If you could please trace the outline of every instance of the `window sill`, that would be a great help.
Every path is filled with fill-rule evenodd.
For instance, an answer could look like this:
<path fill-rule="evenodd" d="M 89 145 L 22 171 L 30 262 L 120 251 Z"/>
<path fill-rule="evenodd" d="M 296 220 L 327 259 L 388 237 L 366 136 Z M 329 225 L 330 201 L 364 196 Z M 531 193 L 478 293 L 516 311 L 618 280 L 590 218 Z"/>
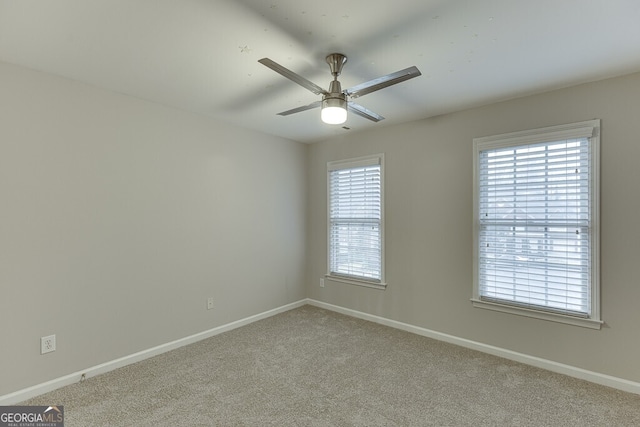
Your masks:
<path fill-rule="evenodd" d="M 383 282 L 376 282 L 372 281 L 360 280 L 354 278 L 332 275 L 328 274 L 324 276 L 327 280 L 359 286 L 371 288 L 373 289 L 384 290 L 386 289 L 387 284 Z"/>
<path fill-rule="evenodd" d="M 592 319 L 575 317 L 549 312 L 539 311 L 532 309 L 507 305 L 475 299 L 471 299 L 472 303 L 474 307 L 523 316 L 550 321 L 599 330 L 604 322 Z"/>

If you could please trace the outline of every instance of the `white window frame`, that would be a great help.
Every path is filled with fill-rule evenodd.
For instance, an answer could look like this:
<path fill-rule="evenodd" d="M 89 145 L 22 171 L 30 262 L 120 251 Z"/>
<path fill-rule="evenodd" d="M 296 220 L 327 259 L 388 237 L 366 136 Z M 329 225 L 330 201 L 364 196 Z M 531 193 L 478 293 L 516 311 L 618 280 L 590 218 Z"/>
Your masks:
<path fill-rule="evenodd" d="M 325 278 L 334 281 L 377 289 L 385 289 L 387 285 L 385 279 L 385 254 L 384 223 L 384 153 L 374 155 L 335 161 L 327 162 L 327 271 Z M 380 250 L 379 258 L 380 268 L 380 279 L 376 280 L 360 276 L 341 274 L 337 274 L 331 271 L 331 259 L 332 255 L 331 234 L 332 228 L 331 205 L 331 171 L 358 168 L 375 165 L 380 165 L 380 218 L 377 224 L 379 228 Z"/>
<path fill-rule="evenodd" d="M 599 244 L 599 218 L 600 168 L 599 164 L 600 148 L 600 119 L 587 121 L 479 138 L 473 139 L 473 295 L 471 300 L 474 307 L 557 322 L 594 329 L 600 329 L 603 322 L 600 317 Z M 546 310 L 542 307 L 529 305 L 525 306 L 484 298 L 480 294 L 480 262 L 479 255 L 480 217 L 479 175 L 480 155 L 482 151 L 500 148 L 564 140 L 588 137 L 590 143 L 589 198 L 590 211 L 589 227 L 590 257 L 591 269 L 589 277 L 590 289 L 590 313 L 588 317 L 582 317 Z"/>

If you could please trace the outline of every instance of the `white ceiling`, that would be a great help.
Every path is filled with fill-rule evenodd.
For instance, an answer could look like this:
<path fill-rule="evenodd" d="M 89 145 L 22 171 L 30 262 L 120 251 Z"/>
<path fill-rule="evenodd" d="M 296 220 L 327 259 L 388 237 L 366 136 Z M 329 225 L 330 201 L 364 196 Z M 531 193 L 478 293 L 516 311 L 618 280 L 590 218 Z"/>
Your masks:
<path fill-rule="evenodd" d="M 396 0 L 392 1 L 338 0 L 0 0 L 0 60 L 53 74 L 301 142 L 314 142 L 339 134 L 404 122 L 570 85 L 640 71 L 640 0 Z M 351 130 L 321 123 L 318 109 L 283 117 L 276 113 L 316 101 L 319 97 L 256 62 L 266 56 L 327 89 L 331 76 L 324 57 L 331 52 L 345 53 L 349 58 L 340 78 L 343 88 L 414 65 L 422 71 L 422 76 L 362 97 L 357 102 L 387 118 L 378 124 L 351 114 L 346 124 Z"/>

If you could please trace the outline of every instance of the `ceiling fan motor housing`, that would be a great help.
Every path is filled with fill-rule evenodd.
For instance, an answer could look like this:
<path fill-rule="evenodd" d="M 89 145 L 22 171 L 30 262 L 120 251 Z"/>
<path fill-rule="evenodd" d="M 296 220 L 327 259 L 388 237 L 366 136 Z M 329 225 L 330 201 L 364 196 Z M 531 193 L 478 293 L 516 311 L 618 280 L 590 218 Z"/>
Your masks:
<path fill-rule="evenodd" d="M 322 108 L 330 107 L 334 107 L 347 108 L 347 104 L 346 95 L 341 93 L 331 93 L 323 96 L 322 104 Z"/>

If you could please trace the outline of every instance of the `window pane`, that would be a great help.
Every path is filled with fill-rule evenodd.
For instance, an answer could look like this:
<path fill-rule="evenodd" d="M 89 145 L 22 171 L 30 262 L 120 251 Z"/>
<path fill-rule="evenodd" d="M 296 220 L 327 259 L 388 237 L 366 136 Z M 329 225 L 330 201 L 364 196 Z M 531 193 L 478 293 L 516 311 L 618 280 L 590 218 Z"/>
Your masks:
<path fill-rule="evenodd" d="M 382 218 L 381 169 L 380 163 L 371 165 L 329 170 L 329 215 L 330 219 L 329 242 L 329 269 L 331 274 L 341 275 L 361 279 L 380 282 L 382 278 L 382 243 L 381 222 Z"/>
<path fill-rule="evenodd" d="M 331 240 L 332 244 L 331 265 L 331 273 L 367 278 L 377 280 L 381 279 L 380 262 L 381 253 L 379 225 L 372 223 L 337 222 L 331 224 Z"/>
<path fill-rule="evenodd" d="M 591 304 L 590 281 L 591 274 L 590 229 L 590 154 L 588 137 L 568 140 L 484 150 L 479 152 L 479 223 L 478 250 L 479 258 L 478 285 L 481 298 L 520 305 L 540 307 L 569 314 L 589 316 Z"/>

